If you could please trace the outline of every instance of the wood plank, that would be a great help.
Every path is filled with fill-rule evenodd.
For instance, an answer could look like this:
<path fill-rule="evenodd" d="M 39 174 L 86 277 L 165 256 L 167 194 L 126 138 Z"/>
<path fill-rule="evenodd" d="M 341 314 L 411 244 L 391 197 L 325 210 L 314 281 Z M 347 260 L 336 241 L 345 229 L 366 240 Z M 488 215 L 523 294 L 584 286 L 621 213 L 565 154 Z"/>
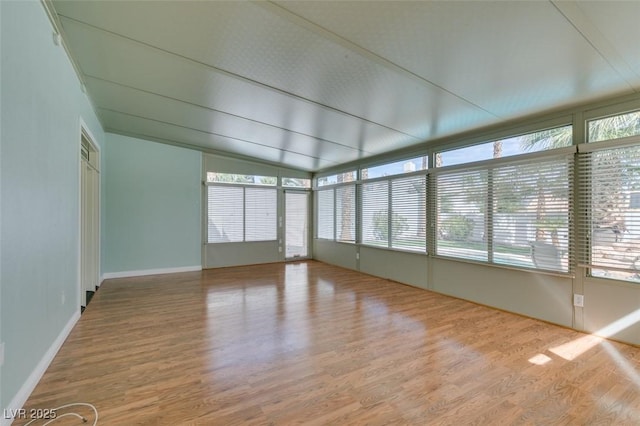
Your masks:
<path fill-rule="evenodd" d="M 568 329 L 314 261 L 254 266 L 105 281 L 24 407 L 53 409 L 76 401 L 95 404 L 102 424 L 114 425 L 241 424 L 586 424 L 591 423 L 640 424 L 640 348 L 604 340 L 581 352 L 570 348 L 574 341 L 578 348 L 586 335 Z M 575 358 L 566 360 L 551 349 L 565 347 Z M 64 418 L 56 425 L 73 424 L 73 418 Z M 82 414 L 90 417 L 91 413 L 83 408 Z"/>

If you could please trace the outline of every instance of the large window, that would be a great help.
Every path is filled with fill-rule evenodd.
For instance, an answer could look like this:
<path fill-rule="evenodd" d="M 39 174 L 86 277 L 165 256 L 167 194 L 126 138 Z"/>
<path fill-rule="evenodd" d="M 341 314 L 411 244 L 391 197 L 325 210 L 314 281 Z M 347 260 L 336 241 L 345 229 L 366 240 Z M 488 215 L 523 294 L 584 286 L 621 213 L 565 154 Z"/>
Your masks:
<path fill-rule="evenodd" d="M 426 247 L 426 175 L 416 176 L 362 183 L 362 243 L 382 247 L 421 251 L 425 251 Z"/>
<path fill-rule="evenodd" d="M 436 230 L 436 255 L 469 259 L 497 264 L 569 273 L 570 265 L 569 227 L 572 210 L 573 153 L 565 150 L 552 150 L 571 143 L 571 127 L 562 127 L 498 141 L 518 145 L 518 149 L 511 147 L 513 159 L 502 159 L 504 145 L 496 146 L 496 142 L 478 145 L 482 149 L 492 147 L 494 160 L 468 167 L 445 167 L 434 172 Z M 453 163 L 467 162 L 472 163 L 484 158 L 477 153 L 470 153 L 470 146 L 443 153 Z M 514 155 L 524 150 L 535 151 L 550 151 L 545 154 Z"/>
<path fill-rule="evenodd" d="M 580 172 L 580 212 L 579 241 L 583 242 L 580 248 L 580 264 L 588 268 L 590 276 L 640 282 L 640 204 L 638 196 L 640 192 L 640 137 L 632 137 L 640 134 L 640 113 L 636 112 L 618 116 L 595 120 L 588 122 L 589 142 L 597 142 L 580 146 L 579 162 Z M 621 138 L 627 140 L 615 141 Z"/>
<path fill-rule="evenodd" d="M 210 185 L 207 190 L 208 216 L 208 243 L 246 242 L 257 241 L 272 241 L 277 239 L 277 190 L 273 188 L 227 185 Z"/>
<path fill-rule="evenodd" d="M 367 245 L 425 252 L 427 235 L 426 231 L 427 209 L 427 156 L 421 156 L 361 169 L 361 178 L 363 182 L 361 186 L 361 242 Z"/>

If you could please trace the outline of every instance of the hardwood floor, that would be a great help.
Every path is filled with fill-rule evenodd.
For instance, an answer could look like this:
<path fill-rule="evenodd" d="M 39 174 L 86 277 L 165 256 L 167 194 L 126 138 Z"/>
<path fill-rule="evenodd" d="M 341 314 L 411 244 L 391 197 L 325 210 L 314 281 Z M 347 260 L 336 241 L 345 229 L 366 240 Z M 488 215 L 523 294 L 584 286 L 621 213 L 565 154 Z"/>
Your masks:
<path fill-rule="evenodd" d="M 73 402 L 88 402 L 97 407 L 101 425 L 417 424 L 574 424 L 640 424 L 640 348 L 606 341 L 552 325 L 328 265 L 310 262 L 243 267 L 105 281 L 24 407 L 50 409 Z M 65 417 L 52 425 L 83 424 L 73 417 Z M 74 409 L 92 422 L 94 416 L 88 407 Z"/>

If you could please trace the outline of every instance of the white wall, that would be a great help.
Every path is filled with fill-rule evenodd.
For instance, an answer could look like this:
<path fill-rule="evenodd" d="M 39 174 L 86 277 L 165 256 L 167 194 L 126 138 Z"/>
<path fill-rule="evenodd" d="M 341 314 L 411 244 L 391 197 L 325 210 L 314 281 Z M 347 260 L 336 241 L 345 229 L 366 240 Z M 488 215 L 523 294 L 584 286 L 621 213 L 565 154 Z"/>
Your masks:
<path fill-rule="evenodd" d="M 79 216 L 80 118 L 86 123 L 99 146 L 103 145 L 104 134 L 90 103 L 62 47 L 54 45 L 51 25 L 40 2 L 1 2 L 1 7 L 1 85 L 0 209 L 0 248 L 0 334 L 5 344 L 5 364 L 0 368 L 1 408 L 18 408 L 27 396 L 49 361 L 79 315 Z"/>

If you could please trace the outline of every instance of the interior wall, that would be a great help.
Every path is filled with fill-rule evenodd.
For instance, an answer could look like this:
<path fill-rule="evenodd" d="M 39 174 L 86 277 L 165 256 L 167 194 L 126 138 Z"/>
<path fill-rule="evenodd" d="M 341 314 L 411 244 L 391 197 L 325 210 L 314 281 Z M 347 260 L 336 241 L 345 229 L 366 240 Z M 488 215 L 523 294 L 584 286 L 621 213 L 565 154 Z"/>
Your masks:
<path fill-rule="evenodd" d="M 103 235 L 104 275 L 134 275 L 147 272 L 158 272 L 201 268 L 201 174 L 202 154 L 196 151 L 119 135 L 106 133 L 106 170 L 103 174 L 105 185 L 105 231 Z"/>
<path fill-rule="evenodd" d="M 355 270 L 359 270 L 358 263 L 358 246 L 354 244 L 342 243 L 335 242 L 319 239 L 313 239 L 313 258 L 320 261 L 345 268 Z"/>
<path fill-rule="evenodd" d="M 432 287 L 434 291 L 472 301 L 504 310 L 524 315 L 568 327 L 573 327 L 572 278 L 546 274 L 457 261 L 433 258 L 431 265 Z"/>
<path fill-rule="evenodd" d="M 599 279 L 586 279 L 584 285 L 584 330 L 588 332 L 622 341 L 640 345 L 640 285 Z"/>
<path fill-rule="evenodd" d="M 85 122 L 99 146 L 103 145 L 104 133 L 88 99 L 63 48 L 54 44 L 52 27 L 41 2 L 2 2 L 0 6 L 1 62 L 0 84 L 2 88 L 0 130 L 2 143 L 0 147 L 0 232 L 2 236 L 0 240 L 0 335 L 5 344 L 5 363 L 0 369 L 1 407 L 5 409 L 20 398 L 31 380 L 65 334 L 79 314 L 79 209 L 80 119 Z"/>
<path fill-rule="evenodd" d="M 428 285 L 427 274 L 426 275 L 428 258 L 425 254 L 414 253 L 390 250 L 385 250 L 373 247 L 364 246 L 360 246 L 359 251 L 359 267 L 360 271 L 368 274 L 427 289 Z"/>

